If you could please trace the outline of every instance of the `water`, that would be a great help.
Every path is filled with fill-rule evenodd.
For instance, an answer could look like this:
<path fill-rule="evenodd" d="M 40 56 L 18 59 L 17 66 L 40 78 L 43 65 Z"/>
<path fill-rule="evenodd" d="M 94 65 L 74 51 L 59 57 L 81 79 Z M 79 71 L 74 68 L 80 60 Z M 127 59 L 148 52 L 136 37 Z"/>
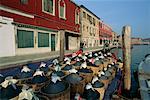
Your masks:
<path fill-rule="evenodd" d="M 137 69 L 140 63 L 144 58 L 146 54 L 150 54 L 150 45 L 134 45 L 132 50 L 131 51 L 131 85 L 130 96 L 132 97 L 136 97 L 138 92 L 138 83 L 136 79 L 133 74 L 136 70 L 137 72 Z M 118 57 L 122 57 L 122 51 L 120 48 L 117 53 L 118 53 Z"/>

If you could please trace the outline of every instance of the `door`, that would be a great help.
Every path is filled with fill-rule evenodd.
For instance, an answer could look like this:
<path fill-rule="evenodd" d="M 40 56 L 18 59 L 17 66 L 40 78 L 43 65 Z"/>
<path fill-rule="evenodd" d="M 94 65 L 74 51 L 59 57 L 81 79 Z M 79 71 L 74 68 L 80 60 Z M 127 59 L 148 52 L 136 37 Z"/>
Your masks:
<path fill-rule="evenodd" d="M 55 34 L 51 34 L 51 51 L 55 51 Z"/>

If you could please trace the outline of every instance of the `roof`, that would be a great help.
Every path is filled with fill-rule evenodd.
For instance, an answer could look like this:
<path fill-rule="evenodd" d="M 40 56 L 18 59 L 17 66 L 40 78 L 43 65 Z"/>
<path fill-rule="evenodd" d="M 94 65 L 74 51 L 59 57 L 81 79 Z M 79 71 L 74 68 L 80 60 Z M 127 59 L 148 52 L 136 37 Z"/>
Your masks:
<path fill-rule="evenodd" d="M 94 16 L 100 20 L 100 18 L 93 13 L 93 12 L 88 9 L 83 5 L 80 5 L 80 7 L 85 9 L 87 11 L 94 15 Z"/>
<path fill-rule="evenodd" d="M 79 5 L 72 0 L 69 0 L 77 6 L 80 7 Z"/>

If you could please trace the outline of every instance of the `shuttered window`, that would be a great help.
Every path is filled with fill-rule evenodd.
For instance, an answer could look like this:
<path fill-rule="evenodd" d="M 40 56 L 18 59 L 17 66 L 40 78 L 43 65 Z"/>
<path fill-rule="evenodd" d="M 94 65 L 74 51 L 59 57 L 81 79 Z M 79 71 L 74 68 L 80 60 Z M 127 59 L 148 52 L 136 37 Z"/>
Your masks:
<path fill-rule="evenodd" d="M 28 0 L 20 0 L 21 2 L 21 4 L 28 4 Z"/>
<path fill-rule="evenodd" d="M 34 47 L 34 35 L 33 31 L 19 30 L 17 30 L 17 36 L 18 44 L 18 48 L 30 48 Z"/>
<path fill-rule="evenodd" d="M 53 6 L 54 8 L 54 4 L 53 0 L 44 0 L 44 11 L 48 12 L 52 14 L 54 13 Z"/>
<path fill-rule="evenodd" d="M 60 6 L 60 17 L 64 18 L 65 17 L 64 14 L 64 7 L 62 6 Z"/>
<path fill-rule="evenodd" d="M 63 0 L 61 0 L 58 2 L 59 6 L 59 16 L 60 18 L 64 18 L 64 20 L 66 16 L 65 15 L 65 8 L 66 10 L 65 1 Z"/>
<path fill-rule="evenodd" d="M 49 47 L 49 33 L 46 33 L 38 32 L 38 47 Z"/>

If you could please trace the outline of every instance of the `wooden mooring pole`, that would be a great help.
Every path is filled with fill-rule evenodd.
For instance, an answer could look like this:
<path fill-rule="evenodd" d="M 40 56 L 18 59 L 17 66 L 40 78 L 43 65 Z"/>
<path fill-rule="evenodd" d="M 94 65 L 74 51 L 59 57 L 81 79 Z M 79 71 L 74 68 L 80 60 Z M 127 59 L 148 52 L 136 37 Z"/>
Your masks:
<path fill-rule="evenodd" d="M 64 40 L 65 36 L 64 38 L 65 34 L 65 31 L 64 30 L 60 30 L 60 54 L 59 61 L 62 62 L 64 58 Z"/>
<path fill-rule="evenodd" d="M 123 61 L 124 75 L 124 89 L 126 90 L 130 90 L 131 84 L 131 74 L 130 70 L 131 58 L 131 27 L 129 26 L 124 26 L 122 32 L 122 38 L 123 42 L 122 40 L 123 48 Z"/>

